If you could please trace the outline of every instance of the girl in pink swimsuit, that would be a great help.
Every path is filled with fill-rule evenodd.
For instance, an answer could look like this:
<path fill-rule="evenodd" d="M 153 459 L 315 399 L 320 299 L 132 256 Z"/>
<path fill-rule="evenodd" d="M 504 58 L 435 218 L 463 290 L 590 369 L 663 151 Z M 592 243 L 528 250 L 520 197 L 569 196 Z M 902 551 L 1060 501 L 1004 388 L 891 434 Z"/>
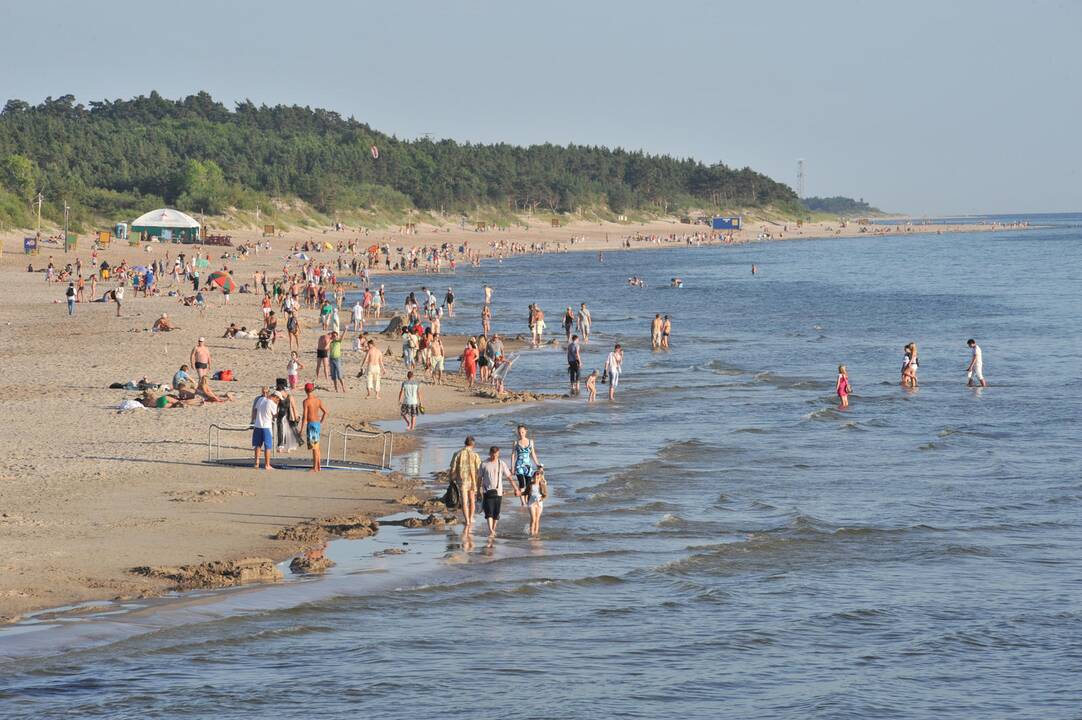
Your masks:
<path fill-rule="evenodd" d="M 839 365 L 838 370 L 838 377 L 836 385 L 836 392 L 840 399 L 840 409 L 848 408 L 849 404 L 848 397 L 852 391 L 847 374 L 847 369 L 845 365 Z"/>

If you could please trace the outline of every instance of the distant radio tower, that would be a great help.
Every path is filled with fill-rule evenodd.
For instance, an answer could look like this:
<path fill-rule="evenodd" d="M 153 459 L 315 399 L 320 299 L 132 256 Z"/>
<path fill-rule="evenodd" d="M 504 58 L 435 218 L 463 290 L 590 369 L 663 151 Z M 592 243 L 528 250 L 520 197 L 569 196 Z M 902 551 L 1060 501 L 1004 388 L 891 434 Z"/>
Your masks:
<path fill-rule="evenodd" d="M 803 159 L 797 159 L 797 174 L 796 178 L 797 182 L 797 193 L 799 198 L 802 199 L 805 197 L 805 168 Z"/>

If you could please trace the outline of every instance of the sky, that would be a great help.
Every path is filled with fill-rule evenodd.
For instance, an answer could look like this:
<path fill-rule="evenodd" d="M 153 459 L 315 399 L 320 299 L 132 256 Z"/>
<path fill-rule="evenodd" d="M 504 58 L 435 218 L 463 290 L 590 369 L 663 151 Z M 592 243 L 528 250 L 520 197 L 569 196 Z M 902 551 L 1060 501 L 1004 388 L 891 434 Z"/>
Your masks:
<path fill-rule="evenodd" d="M 797 159 L 805 159 L 806 195 L 849 195 L 890 211 L 921 215 L 994 212 L 1082 211 L 1082 3 L 1077 0 L 913 0 L 898 2 L 636 0 L 395 2 L 155 1 L 66 2 L 37 0 L 32 3 L 5 3 L 0 24 L 0 101 L 16 98 L 32 102 L 71 93 L 80 101 L 126 98 L 155 91 L 173 99 L 204 90 L 229 106 L 239 100 L 325 107 L 400 137 L 434 136 L 473 142 L 564 143 L 616 146 L 756 169 L 795 187 Z"/>

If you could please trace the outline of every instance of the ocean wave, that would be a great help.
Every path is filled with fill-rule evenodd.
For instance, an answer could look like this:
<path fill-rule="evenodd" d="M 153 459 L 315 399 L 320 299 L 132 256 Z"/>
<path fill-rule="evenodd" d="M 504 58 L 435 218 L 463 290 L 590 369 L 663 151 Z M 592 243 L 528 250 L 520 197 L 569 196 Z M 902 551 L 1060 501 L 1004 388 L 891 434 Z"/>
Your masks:
<path fill-rule="evenodd" d="M 818 421 L 839 419 L 843 416 L 840 411 L 832 407 L 824 407 L 806 414 L 803 417 L 804 420 Z"/>
<path fill-rule="evenodd" d="M 833 387 L 833 383 L 821 380 L 785 376 L 769 371 L 764 371 L 756 374 L 753 379 L 753 383 L 769 385 L 781 389 L 825 389 Z"/>
<path fill-rule="evenodd" d="M 727 376 L 736 376 L 746 374 L 747 371 L 739 367 L 727 364 L 717 360 L 713 360 L 701 366 L 693 366 L 692 370 L 707 371 L 718 375 Z"/>

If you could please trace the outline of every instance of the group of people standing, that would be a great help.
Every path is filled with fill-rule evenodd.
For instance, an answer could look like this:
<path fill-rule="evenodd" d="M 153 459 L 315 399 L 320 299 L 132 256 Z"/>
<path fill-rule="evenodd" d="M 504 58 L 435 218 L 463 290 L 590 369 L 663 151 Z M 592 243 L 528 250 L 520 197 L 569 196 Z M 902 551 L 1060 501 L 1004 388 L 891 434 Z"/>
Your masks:
<path fill-rule="evenodd" d="M 907 388 L 914 389 L 918 387 L 918 372 L 920 364 L 918 348 L 916 342 L 911 342 L 905 345 L 901 371 L 901 386 Z M 983 353 L 981 347 L 971 337 L 966 343 L 971 352 L 970 359 L 966 367 L 967 386 L 987 387 L 987 382 L 983 374 Z M 847 368 L 844 364 L 839 366 L 835 389 L 840 401 L 839 408 L 844 409 L 849 408 L 849 398 L 853 391 L 848 374 Z"/>
<path fill-rule="evenodd" d="M 464 522 L 463 536 L 467 538 L 471 535 L 478 502 L 486 520 L 490 542 L 495 538 L 502 511 L 502 502 L 506 489 L 512 491 L 529 515 L 529 535 L 539 536 L 544 502 L 550 494 L 543 465 L 539 460 L 534 442 L 529 436 L 526 425 L 517 425 L 515 441 L 511 450 L 511 466 L 501 459 L 501 448 L 491 445 L 486 459 L 482 460 L 475 448 L 474 436 L 467 436 L 463 447 L 452 456 L 449 471 L 449 486 L 445 501 L 450 506 L 460 506 L 463 512 Z"/>

